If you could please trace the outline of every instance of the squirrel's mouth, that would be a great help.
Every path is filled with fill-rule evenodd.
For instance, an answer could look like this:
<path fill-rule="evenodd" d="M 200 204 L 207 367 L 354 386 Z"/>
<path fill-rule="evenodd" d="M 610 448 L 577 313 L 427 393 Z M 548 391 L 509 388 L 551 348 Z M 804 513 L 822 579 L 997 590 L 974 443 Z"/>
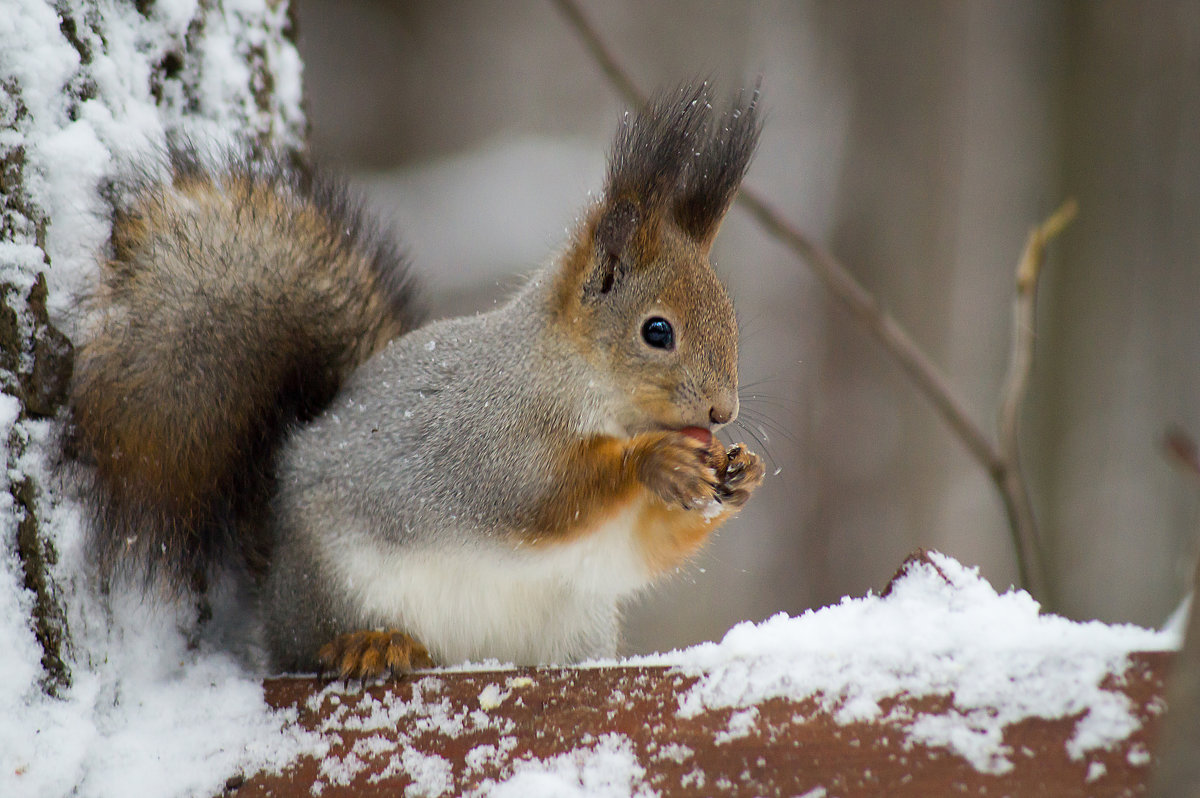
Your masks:
<path fill-rule="evenodd" d="M 679 432 L 694 438 L 698 440 L 706 445 L 711 444 L 713 437 L 711 430 L 705 427 L 691 426 L 687 426 L 676 430 Z"/>
<path fill-rule="evenodd" d="M 710 445 L 715 436 L 713 431 L 709 426 L 689 425 L 681 425 L 678 421 L 674 424 L 658 422 L 640 425 L 626 429 L 626 436 L 631 437 L 642 432 L 660 431 L 681 433 L 689 436 L 706 445 Z"/>

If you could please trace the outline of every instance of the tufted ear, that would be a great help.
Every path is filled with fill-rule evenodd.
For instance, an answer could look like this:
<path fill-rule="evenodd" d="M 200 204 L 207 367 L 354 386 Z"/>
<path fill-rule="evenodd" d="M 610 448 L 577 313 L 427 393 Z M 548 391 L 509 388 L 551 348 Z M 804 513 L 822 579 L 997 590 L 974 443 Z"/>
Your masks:
<path fill-rule="evenodd" d="M 593 234 L 592 267 L 583 285 L 584 301 L 594 301 L 607 294 L 622 281 L 632 266 L 633 258 L 632 246 L 641 218 L 637 206 L 630 200 L 620 200 L 603 205 Z"/>
<path fill-rule="evenodd" d="M 706 254 L 743 178 L 756 146 L 760 129 L 757 111 L 758 88 L 746 100 L 741 92 L 725 113 L 714 112 L 707 82 L 660 95 L 635 114 L 626 113 L 617 132 L 610 155 L 602 201 L 594 213 L 594 225 L 583 243 L 588 255 L 588 271 L 583 281 L 583 301 L 594 301 L 618 287 L 625 276 L 655 245 L 660 224 L 672 224 L 695 241 Z"/>
<path fill-rule="evenodd" d="M 640 214 L 640 223 L 670 220 L 707 252 L 747 170 L 759 139 L 758 88 L 748 93 L 741 91 L 723 114 L 714 111 L 707 82 L 658 96 L 636 115 L 627 114 L 617 134 L 610 158 L 604 201 L 615 208 L 622 202 L 631 202 Z"/>
<path fill-rule="evenodd" d="M 674 201 L 674 218 L 684 232 L 696 241 L 705 254 L 709 251 L 725 215 L 736 195 L 757 146 L 761 125 L 757 110 L 759 91 L 757 85 L 747 102 L 743 101 L 744 92 L 740 92 L 726 112 L 716 119 L 716 129 L 710 132 L 698 148 Z"/>
<path fill-rule="evenodd" d="M 607 201 L 614 202 L 624 199 L 634 202 L 649 216 L 665 212 L 686 182 L 698 152 L 707 138 L 711 107 L 708 100 L 708 84 L 684 88 L 660 95 L 635 114 L 626 113 L 617 132 L 609 159 L 605 196 Z"/>

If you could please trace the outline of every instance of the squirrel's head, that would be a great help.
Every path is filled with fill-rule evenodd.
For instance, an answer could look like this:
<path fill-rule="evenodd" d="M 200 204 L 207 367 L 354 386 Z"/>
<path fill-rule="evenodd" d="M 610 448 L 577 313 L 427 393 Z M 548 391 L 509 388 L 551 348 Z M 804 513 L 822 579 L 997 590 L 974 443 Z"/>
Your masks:
<path fill-rule="evenodd" d="M 720 427 L 738 415 L 737 324 L 731 300 L 710 266 L 709 257 L 715 236 L 747 169 L 758 139 L 757 90 L 744 100 L 742 95 L 723 113 L 712 110 L 707 84 L 663 96 L 621 122 L 610 157 L 604 195 L 580 223 L 563 258 L 555 299 L 558 318 L 590 364 L 607 380 L 605 406 L 609 421 L 630 434 L 655 428 Z"/>

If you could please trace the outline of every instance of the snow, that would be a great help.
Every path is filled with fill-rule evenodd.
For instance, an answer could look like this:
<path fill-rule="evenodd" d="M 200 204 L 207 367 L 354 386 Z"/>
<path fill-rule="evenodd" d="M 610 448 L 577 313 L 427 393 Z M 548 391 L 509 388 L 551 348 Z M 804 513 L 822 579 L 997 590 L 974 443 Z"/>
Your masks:
<path fill-rule="evenodd" d="M 414 781 L 405 790 L 405 796 L 428 796 L 434 798 L 451 792 L 453 788 L 452 767 L 448 761 L 439 756 L 423 754 L 413 748 L 403 750 L 401 760 L 405 773 Z"/>
<path fill-rule="evenodd" d="M 1088 755 L 1113 748 L 1141 726 L 1126 696 L 1100 686 L 1125 672 L 1131 652 L 1175 649 L 1179 642 L 1178 631 L 1153 631 L 1130 626 L 1075 622 L 1045 613 L 1024 591 L 997 592 L 972 569 L 932 552 L 925 561 L 912 562 L 886 595 L 854 598 L 795 617 L 779 615 L 758 624 L 738 624 L 719 642 L 649 657 L 591 662 L 583 667 L 664 665 L 698 678 L 679 698 L 678 717 L 691 718 L 702 712 L 730 710 L 724 729 L 716 729 L 713 742 L 719 746 L 764 731 L 757 705 L 777 697 L 810 704 L 842 724 L 873 722 L 894 728 L 907 743 L 947 749 L 985 773 L 1002 774 L 1013 768 L 1013 751 L 1003 744 L 1004 728 L 1028 718 L 1077 718 L 1065 753 L 1087 765 L 1087 779 L 1097 781 L 1108 771 Z M 476 704 L 456 705 L 445 696 L 445 679 L 430 674 L 380 697 L 334 683 L 309 699 L 308 709 L 324 718 L 320 730 L 332 743 L 341 731 L 386 732 L 395 742 L 372 745 L 362 739 L 343 755 L 326 757 L 321 769 L 326 784 L 342 784 L 369 766 L 384 776 L 403 772 L 413 778 L 413 795 L 438 795 L 452 786 L 453 766 L 441 757 L 417 760 L 409 751 L 435 752 L 450 749 L 463 735 L 494 732 L 499 742 L 476 745 L 466 753 L 464 775 L 497 770 L 508 777 L 484 782 L 474 795 L 638 796 L 655 794 L 646 781 L 646 765 L 665 758 L 681 764 L 695 755 L 689 747 L 673 743 L 640 752 L 621 734 L 581 735 L 571 751 L 542 761 L 512 756 L 518 745 L 516 724 L 497 710 L 534 681 L 499 670 L 479 690 Z M 917 713 L 905 708 L 910 698 L 948 696 L 944 711 Z M 1150 755 L 1143 745 L 1132 745 L 1126 757 L 1132 765 L 1145 765 Z M 702 788 L 708 778 L 699 767 L 686 774 L 688 782 Z M 798 711 L 792 722 L 804 723 L 806 716 Z M 620 690 L 609 699 L 624 702 Z M 445 672 L 474 671 L 470 666 Z"/>
<path fill-rule="evenodd" d="M 1089 764 L 1088 770 L 1085 776 L 1085 783 L 1090 784 L 1104 777 L 1108 771 L 1106 767 L 1102 762 L 1094 761 Z"/>
<path fill-rule="evenodd" d="M 188 652 L 173 615 L 154 608 L 116 607 L 117 624 L 103 664 L 93 669 L 76 668 L 74 685 L 61 701 L 31 700 L 27 695 L 2 727 L 0 778 L 16 773 L 21 775 L 6 795 L 67 795 L 77 788 L 84 795 L 189 795 L 215 792 L 231 774 L 264 766 L 277 770 L 303 751 L 321 750 L 322 741 L 288 726 L 295 713 L 269 713 L 264 705 L 260 686 L 234 660 L 219 654 L 198 655 Z"/>
<path fill-rule="evenodd" d="M 454 740 L 466 729 L 491 729 L 498 741 L 471 749 L 465 762 L 472 772 L 511 762 L 517 729 L 496 710 L 531 680 L 501 675 L 480 694 L 478 709 L 454 710 L 436 676 L 420 679 L 407 698 L 394 693 L 382 700 L 330 688 L 311 698 L 310 708 L 333 707 L 317 734 L 298 732 L 295 713 L 268 709 L 254 664 L 239 660 L 217 641 L 192 641 L 192 608 L 142 598 L 135 589 L 119 588 L 104 596 L 89 579 L 80 517 L 48 465 L 55 431 L 48 422 L 20 418 L 17 400 L 0 393 L 0 440 L 17 442 L 0 477 L 0 738 L 0 796 L 213 795 L 232 775 L 282 767 L 302 753 L 321 757 L 321 785 L 345 784 L 376 758 L 388 757 L 384 774 L 404 772 L 414 777 L 413 796 L 452 793 L 450 762 L 402 744 L 429 735 Z M 1077 761 L 1127 738 L 1140 723 L 1124 697 L 1099 687 L 1106 678 L 1124 672 L 1128 653 L 1176 647 L 1185 609 L 1169 632 L 1071 621 L 1043 613 L 1023 591 L 996 592 L 973 571 L 937 554 L 897 582 L 889 595 L 855 598 L 793 618 L 783 615 L 735 627 L 720 641 L 627 664 L 668 664 L 699 679 L 679 702 L 683 718 L 711 709 L 733 710 L 719 741 L 730 742 L 755 731 L 758 704 L 771 698 L 814 699 L 839 722 L 875 721 L 894 726 L 913 743 L 948 748 L 985 772 L 1000 773 L 1013 767 L 1002 729 L 1026 717 L 1078 717 L 1067 751 Z M 12 212 L 13 239 L 0 242 L 0 279 L 27 291 L 38 270 L 46 270 L 55 320 L 71 332 L 75 322 L 63 312 L 91 276 L 110 232 L 107 184 L 158 168 L 168 131 L 180 131 L 199 141 L 221 142 L 240 130 L 284 144 L 300 142 L 303 131 L 300 56 L 277 34 L 286 24 L 284 5 L 264 0 L 158 0 L 143 17 L 130 2 L 6 0 L 0 21 L 0 155 L 22 151 L 26 217 Z M 14 504 L 8 483 L 26 477 L 41 485 L 43 525 L 59 554 L 52 575 L 72 633 L 71 682 L 55 699 L 43 693 L 40 645 L 25 621 L 33 604 L 15 548 L 21 510 Z M 500 796 L 651 796 L 631 741 L 612 733 L 547 761 L 516 761 L 509 780 L 487 784 L 479 793 Z M 484 152 L 465 166 L 443 163 L 411 179 L 450 183 L 449 198 L 480 194 L 463 172 L 510 162 L 518 175 L 537 174 L 562 197 L 533 186 L 518 204 L 509 196 L 517 178 L 493 180 L 504 201 L 485 195 L 482 204 L 496 209 L 539 202 L 574 209 L 588 174 L 603 169 L 593 146 L 530 141 L 509 145 L 521 152 Z M 463 247 L 502 241 L 503 264 L 532 264 L 558 239 L 558 228 L 516 237 L 502 214 Z M 200 48 L 177 80 L 164 80 L 157 100 L 150 91 L 152 66 L 181 47 L 197 15 L 204 15 Z M 950 695 L 953 704 L 942 714 L 882 713 L 881 701 L 900 695 Z M 328 756 L 330 737 L 340 728 L 381 732 L 360 740 L 345 757 Z M 272 75 L 274 88 L 264 108 L 245 60 L 252 53 Z M 88 60 L 63 35 L 55 5 L 73 13 Z M 382 183 L 373 190 L 378 201 L 411 208 L 419 191 L 393 197 Z M 432 275 L 454 275 L 430 253 L 419 253 Z M 684 745 L 659 753 L 678 762 L 693 755 Z M 1126 756 L 1134 765 L 1150 761 L 1145 747 L 1134 747 Z M 701 790 L 707 777 L 697 768 L 686 778 Z M 1104 764 L 1091 762 L 1088 781 L 1104 777 Z M 545 178 L 547 158 L 568 178 Z M 472 253 L 451 251 L 440 257 L 469 260 Z M 400 738 L 400 752 L 381 735 Z"/>
<path fill-rule="evenodd" d="M 1066 718 L 1082 713 L 1066 749 L 1074 760 L 1125 739 L 1141 726 L 1126 696 L 1100 688 L 1107 677 L 1125 672 L 1128 652 L 1166 650 L 1178 647 L 1178 634 L 1122 625 L 1076 622 L 1040 612 L 1040 607 L 1025 591 L 996 592 L 976 571 L 934 552 L 926 564 L 913 564 L 886 597 L 845 598 L 838 604 L 795 617 L 779 614 L 759 624 L 737 624 L 721 641 L 639 661 L 671 664 L 700 679 L 680 700 L 680 715 L 687 718 L 714 707 L 750 708 L 770 698 L 814 699 L 841 724 L 875 720 L 899 728 L 912 743 L 948 748 L 988 774 L 1011 771 L 1011 750 L 1003 744 L 1003 728 L 1026 718 Z M 909 715 L 901 707 L 884 716 L 881 701 L 900 696 L 952 696 L 953 703 L 946 713 Z M 744 732 L 745 720 L 734 715 L 726 736 Z"/>
<path fill-rule="evenodd" d="M 0 731 L 0 796 L 212 795 L 234 774 L 283 766 L 301 751 L 322 752 L 323 740 L 294 730 L 294 714 L 272 712 L 265 704 L 257 675 L 219 646 L 189 644 L 193 610 L 143 600 L 135 589 L 118 588 L 105 597 L 89 579 L 79 511 L 62 493 L 60 477 L 50 469 L 55 431 L 48 422 L 21 418 L 16 400 L 0 393 L 0 440 L 18 444 L 2 450 L 7 469 L 0 475 Z M 46 271 L 53 320 L 70 334 L 78 321 L 65 311 L 94 272 L 110 233 L 111 200 L 104 189 L 138 174 L 161 171 L 167 133 L 174 130 L 199 140 L 227 139 L 236 131 L 286 144 L 300 143 L 304 125 L 300 104 L 300 60 L 293 46 L 277 35 L 286 23 L 284 4 L 254 0 L 201 5 L 193 0 L 158 0 L 143 17 L 132 3 L 105 0 L 47 3 L 42 0 L 6 0 L 0 25 L 0 155 L 18 168 L 25 191 L 18 207 L 5 209 L 12 237 L 0 243 L 0 280 L 27 292 L 38 271 Z M 28 479 L 38 485 L 41 526 L 58 554 L 50 576 L 71 630 L 71 682 L 52 699 L 42 689 L 41 649 L 26 621 L 34 601 L 17 555 L 16 530 L 24 510 L 14 505 L 9 483 Z M 202 28 L 193 59 L 176 79 L 163 80 L 161 102 L 151 92 L 151 70 L 170 52 L 182 50 L 189 30 Z M 243 65 L 246 55 L 256 53 L 263 72 L 272 74 L 276 88 L 269 107 L 259 108 Z M 77 48 L 64 34 L 60 14 L 72 17 Z"/>
<path fill-rule="evenodd" d="M 724 744 L 734 740 L 746 737 L 754 730 L 758 719 L 758 710 L 754 706 L 734 712 L 730 717 L 727 729 L 717 733 L 714 738 L 714 742 L 718 745 Z"/>
<path fill-rule="evenodd" d="M 656 750 L 654 756 L 656 759 L 673 761 L 678 764 L 682 764 L 688 759 L 694 756 L 694 751 L 689 747 L 685 745 L 677 743 L 670 743 Z"/>
<path fill-rule="evenodd" d="M 1152 760 L 1152 756 L 1146 747 L 1140 743 L 1131 747 L 1126 756 L 1128 762 L 1133 766 L 1142 767 L 1149 765 Z"/>
<path fill-rule="evenodd" d="M 440 695 L 446 683 L 436 676 L 426 676 L 379 699 L 352 687 L 333 682 L 307 700 L 307 710 L 320 713 L 322 721 L 319 731 L 328 742 L 344 731 L 386 731 L 390 738 L 385 745 L 373 746 L 360 739 L 346 756 L 325 755 L 321 763 L 316 790 L 322 790 L 324 784 L 345 785 L 368 766 L 386 758 L 387 764 L 379 770 L 379 778 L 403 772 L 413 779 L 414 795 L 440 795 L 452 788 L 450 764 L 439 757 L 423 755 L 417 749 L 438 750 L 467 732 L 494 731 L 499 735 L 499 745 L 476 746 L 467 756 L 468 767 L 476 769 L 507 760 L 509 752 L 516 746 L 515 725 L 510 718 L 488 714 L 517 688 L 531 684 L 527 677 L 508 677 L 504 688 L 493 682 L 480 691 L 480 709 L 455 709 L 448 697 Z"/>
<path fill-rule="evenodd" d="M 493 798 L 649 798 L 660 794 L 641 782 L 646 769 L 640 764 L 629 740 L 621 735 L 608 734 L 602 736 L 594 747 L 581 747 L 543 761 L 520 761 L 515 766 L 514 776 L 499 784 L 487 782 L 475 795 Z"/>

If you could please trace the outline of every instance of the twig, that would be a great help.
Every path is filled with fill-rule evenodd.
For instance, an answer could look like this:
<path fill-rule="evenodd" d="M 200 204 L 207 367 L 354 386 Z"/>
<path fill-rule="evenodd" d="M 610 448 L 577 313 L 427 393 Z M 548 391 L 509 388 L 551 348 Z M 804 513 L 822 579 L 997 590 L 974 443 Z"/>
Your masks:
<path fill-rule="evenodd" d="M 1000 457 L 1004 467 L 998 478 L 1023 583 L 1030 585 L 1041 585 L 1040 595 L 1047 588 L 1035 516 L 1021 470 L 1019 444 L 1020 413 L 1026 393 L 1034 355 L 1037 291 L 1046 245 L 1074 219 L 1078 211 L 1077 203 L 1069 198 L 1056 212 L 1031 230 L 1017 268 L 1014 306 L 1011 355 L 998 413 L 998 437 Z"/>
<path fill-rule="evenodd" d="M 1015 459 L 1019 421 L 1019 410 L 1025 395 L 1032 362 L 1035 336 L 1034 332 L 1037 288 L 1047 243 L 1077 216 L 1077 203 L 1072 199 L 1065 202 L 1058 210 L 1030 232 L 1017 269 L 1012 342 L 1012 350 L 998 418 L 998 424 L 1001 452 L 1005 459 Z"/>
<path fill-rule="evenodd" d="M 571 0 L 552 0 L 559 10 L 570 22 L 601 68 L 617 90 L 632 107 L 641 107 L 647 98 L 638 89 L 631 77 L 611 53 L 595 28 L 585 16 L 577 4 Z"/>
<path fill-rule="evenodd" d="M 1003 499 L 1013 535 L 1021 584 L 1037 596 L 1045 596 L 1033 516 L 1013 446 L 1011 460 L 974 421 L 941 372 L 902 327 L 833 255 L 778 214 L 754 190 L 743 186 L 737 200 L 765 230 L 804 260 L 834 297 L 875 337 L 894 359 L 992 479 Z M 553 0 L 583 41 L 597 63 L 623 97 L 634 106 L 644 105 L 646 98 L 574 0 Z M 1028 365 L 1009 373 L 1022 374 L 1015 397 L 1019 404 L 1028 372 Z M 1047 231 L 1041 247 L 1069 218 L 1038 227 Z"/>
<path fill-rule="evenodd" d="M 1200 449 L 1193 438 L 1181 429 L 1177 428 L 1172 428 L 1165 434 L 1163 443 L 1170 460 L 1196 480 L 1200 480 Z"/>
<path fill-rule="evenodd" d="M 881 308 L 876 298 L 848 272 L 833 255 L 805 235 L 775 212 L 752 190 L 743 187 L 738 200 L 768 233 L 784 243 L 805 261 L 835 298 L 879 341 L 926 397 L 971 453 L 993 477 L 1003 471 L 1004 464 L 988 437 L 971 418 L 936 366 L 896 320 Z"/>
<path fill-rule="evenodd" d="M 1191 606 L 1183 647 L 1174 661 L 1167 693 L 1168 710 L 1160 735 L 1161 742 L 1156 752 L 1158 762 L 1150 795 L 1154 798 L 1194 798 L 1200 794 L 1200 759 L 1196 755 L 1196 744 L 1200 737 L 1200 597 L 1200 563 L 1198 563 L 1193 580 Z"/>
<path fill-rule="evenodd" d="M 1200 794 L 1200 760 L 1196 756 L 1196 741 L 1200 739 L 1200 608 L 1200 561 L 1195 569 L 1191 591 L 1191 606 L 1182 648 L 1173 664 L 1167 694 L 1167 713 L 1160 732 L 1160 743 L 1156 753 L 1157 763 L 1150 793 L 1153 798 L 1194 798 Z M 1192 437 L 1180 429 L 1174 429 L 1167 433 L 1165 442 L 1167 453 L 1192 478 L 1200 478 L 1200 450 Z"/>

